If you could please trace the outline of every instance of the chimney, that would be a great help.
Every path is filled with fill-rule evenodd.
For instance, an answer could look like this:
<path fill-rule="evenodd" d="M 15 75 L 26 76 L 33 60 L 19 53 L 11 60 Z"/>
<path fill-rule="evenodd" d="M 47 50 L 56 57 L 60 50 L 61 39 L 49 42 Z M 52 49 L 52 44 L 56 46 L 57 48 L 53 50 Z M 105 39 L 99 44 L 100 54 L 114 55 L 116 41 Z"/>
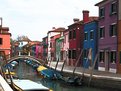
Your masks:
<path fill-rule="evenodd" d="M 89 11 L 87 10 L 83 10 L 83 19 L 84 23 L 88 22 L 89 20 Z"/>
<path fill-rule="evenodd" d="M 53 27 L 51 28 L 54 30 L 57 28 Z"/>
<path fill-rule="evenodd" d="M 79 19 L 77 18 L 75 18 L 73 19 L 74 23 L 80 22 L 79 21 Z"/>

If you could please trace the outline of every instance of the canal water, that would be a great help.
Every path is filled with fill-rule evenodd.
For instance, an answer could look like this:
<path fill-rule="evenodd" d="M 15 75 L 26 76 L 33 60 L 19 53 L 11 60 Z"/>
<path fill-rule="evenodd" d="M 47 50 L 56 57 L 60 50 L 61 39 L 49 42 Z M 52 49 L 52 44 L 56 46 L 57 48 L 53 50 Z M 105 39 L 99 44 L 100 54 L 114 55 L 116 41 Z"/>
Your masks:
<path fill-rule="evenodd" d="M 112 90 L 103 89 L 95 88 L 84 86 L 71 86 L 66 84 L 66 83 L 59 81 L 55 80 L 57 81 L 53 80 L 43 79 L 38 75 L 37 74 L 36 70 L 35 70 L 29 65 L 23 62 L 19 62 L 18 66 L 15 68 L 17 75 L 20 79 L 29 79 L 34 81 L 38 83 L 41 83 L 45 86 L 50 88 L 54 91 L 110 91 Z"/>

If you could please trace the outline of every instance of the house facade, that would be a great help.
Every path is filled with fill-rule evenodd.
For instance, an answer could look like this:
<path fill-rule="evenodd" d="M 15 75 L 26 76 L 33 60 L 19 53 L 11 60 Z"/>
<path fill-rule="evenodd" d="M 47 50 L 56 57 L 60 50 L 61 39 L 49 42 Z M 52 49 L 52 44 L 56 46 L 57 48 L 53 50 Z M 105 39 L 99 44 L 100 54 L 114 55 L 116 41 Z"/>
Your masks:
<path fill-rule="evenodd" d="M 48 39 L 48 55 L 47 53 L 48 57 L 47 59 L 50 61 L 52 59 L 54 59 L 50 57 L 54 55 L 52 54 L 51 56 L 52 51 L 51 53 L 52 48 L 50 47 L 52 47 L 51 44 L 52 40 L 51 42 L 53 36 L 60 34 L 60 35 L 64 33 L 62 32 L 65 31 L 65 28 L 61 27 L 57 28 L 53 28 L 52 30 L 48 31 L 47 35 Z"/>
<path fill-rule="evenodd" d="M 98 32 L 98 46 L 99 60 L 98 69 L 102 71 L 107 71 L 115 73 L 117 72 L 117 64 L 118 60 L 117 53 L 117 21 L 118 13 L 117 11 L 118 7 L 117 9 L 118 0 L 104 0 L 100 2 L 95 5 L 99 7 L 99 16 L 98 29 L 99 27 Z"/>
<path fill-rule="evenodd" d="M 118 34 L 117 32 L 118 36 L 118 73 L 121 73 L 121 0 L 117 1 L 119 2 L 118 5 L 119 6 L 118 9 L 118 17 L 119 15 L 118 20 Z"/>
<path fill-rule="evenodd" d="M 68 52 L 69 64 L 71 66 L 75 66 L 76 62 L 83 47 L 83 42 L 82 44 L 84 35 L 83 31 L 83 27 L 82 22 L 81 23 L 78 19 L 74 19 L 74 23 L 72 25 L 68 26 L 69 34 L 69 48 Z M 81 62 L 81 60 L 79 63 L 80 66 Z"/>
<path fill-rule="evenodd" d="M 10 41 L 11 33 L 9 33 L 9 28 L 7 27 L 1 27 L 0 32 L 0 56 L 2 57 L 6 55 L 9 55 L 11 51 L 11 46 Z"/>
<path fill-rule="evenodd" d="M 64 47 L 63 49 L 64 45 L 64 36 L 60 36 L 62 37 L 56 39 L 56 52 L 55 50 L 56 54 L 56 59 L 59 61 L 64 61 Z"/>
<path fill-rule="evenodd" d="M 51 37 L 50 44 L 50 49 L 51 47 L 50 51 L 51 55 L 50 53 L 51 57 L 50 55 L 51 58 L 51 61 L 57 61 L 58 60 L 58 56 L 56 54 L 56 40 L 60 38 L 61 35 L 59 34 L 56 35 Z"/>
<path fill-rule="evenodd" d="M 66 60 L 66 65 L 69 65 L 68 53 L 69 45 L 69 30 L 67 28 L 64 32 L 64 47 L 63 45 L 64 53 L 64 57 L 65 59 L 63 60 Z"/>
<path fill-rule="evenodd" d="M 98 41 L 97 43 L 98 38 L 97 40 L 98 36 L 97 37 L 98 33 L 97 34 L 98 27 L 98 23 L 97 18 L 95 18 L 91 21 L 89 21 L 89 22 L 84 24 L 84 38 L 83 47 L 84 51 L 83 54 L 84 52 L 83 61 L 83 67 L 87 68 L 92 67 L 92 66 L 94 62 L 95 56 L 96 58 L 97 50 L 98 45 L 97 47 L 97 45 Z M 90 53 L 91 59 L 92 60 L 87 59 L 90 48 L 91 50 L 91 55 Z M 97 68 L 97 64 L 96 63 L 95 68 Z"/>
<path fill-rule="evenodd" d="M 43 60 L 47 60 L 48 48 L 48 37 L 47 36 L 43 38 L 43 43 L 42 41 L 43 47 Z"/>

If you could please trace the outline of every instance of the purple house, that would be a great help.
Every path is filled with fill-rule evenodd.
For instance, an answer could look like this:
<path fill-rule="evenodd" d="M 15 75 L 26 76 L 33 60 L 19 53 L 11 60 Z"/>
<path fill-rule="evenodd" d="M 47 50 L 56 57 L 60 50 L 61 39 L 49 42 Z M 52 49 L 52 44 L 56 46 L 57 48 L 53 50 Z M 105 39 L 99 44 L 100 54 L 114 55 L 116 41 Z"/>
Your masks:
<path fill-rule="evenodd" d="M 99 20 L 98 29 L 99 27 L 98 32 L 98 46 L 99 60 L 98 69 L 102 71 L 107 71 L 115 73 L 117 72 L 117 60 L 118 62 L 117 57 L 117 19 L 118 15 L 117 8 L 118 0 L 104 0 L 100 2 L 95 5 L 99 7 Z"/>

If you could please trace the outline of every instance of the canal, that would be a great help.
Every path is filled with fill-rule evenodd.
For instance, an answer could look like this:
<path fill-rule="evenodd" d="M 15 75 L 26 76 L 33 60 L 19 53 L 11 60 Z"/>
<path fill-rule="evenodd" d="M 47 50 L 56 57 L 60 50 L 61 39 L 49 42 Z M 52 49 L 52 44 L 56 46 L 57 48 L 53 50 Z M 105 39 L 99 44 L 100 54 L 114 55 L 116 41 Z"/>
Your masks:
<path fill-rule="evenodd" d="M 66 84 L 66 83 L 59 81 L 55 80 L 57 81 L 54 80 L 42 79 L 37 73 L 35 69 L 34 69 L 29 65 L 24 62 L 20 62 L 19 60 L 19 63 L 15 69 L 17 76 L 21 79 L 29 79 L 34 81 L 38 83 L 41 83 L 45 86 L 50 88 L 54 91 L 110 91 L 112 90 L 105 89 L 95 88 L 84 86 L 71 86 Z"/>

